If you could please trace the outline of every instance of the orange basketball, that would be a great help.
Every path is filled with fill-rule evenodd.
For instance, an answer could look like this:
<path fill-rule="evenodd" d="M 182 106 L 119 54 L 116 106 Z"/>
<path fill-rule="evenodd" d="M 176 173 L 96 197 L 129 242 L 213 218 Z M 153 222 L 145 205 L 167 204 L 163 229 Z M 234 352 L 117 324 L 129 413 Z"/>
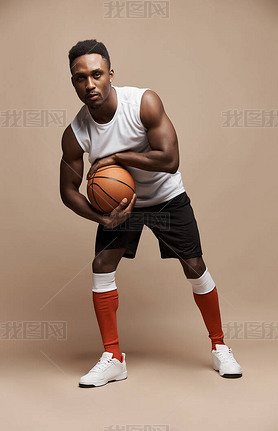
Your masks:
<path fill-rule="evenodd" d="M 127 202 L 130 202 L 135 192 L 135 183 L 130 173 L 120 165 L 114 164 L 113 165 L 105 166 L 98 169 L 89 179 L 87 185 L 87 192 L 88 198 L 94 208 L 103 213 L 110 213 L 113 209 L 119 205 L 123 198 L 127 198 Z"/>

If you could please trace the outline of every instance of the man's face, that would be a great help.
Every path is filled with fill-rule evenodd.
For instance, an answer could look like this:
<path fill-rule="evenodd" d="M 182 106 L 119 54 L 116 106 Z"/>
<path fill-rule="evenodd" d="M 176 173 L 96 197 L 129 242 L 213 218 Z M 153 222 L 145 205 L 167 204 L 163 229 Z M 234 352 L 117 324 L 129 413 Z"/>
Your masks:
<path fill-rule="evenodd" d="M 101 107 L 110 94 L 111 86 L 110 79 L 112 79 L 114 74 L 113 70 L 108 70 L 108 62 L 99 54 L 86 54 L 75 59 L 72 65 L 72 82 L 76 90 L 78 96 L 82 102 L 92 109 L 96 109 Z"/>

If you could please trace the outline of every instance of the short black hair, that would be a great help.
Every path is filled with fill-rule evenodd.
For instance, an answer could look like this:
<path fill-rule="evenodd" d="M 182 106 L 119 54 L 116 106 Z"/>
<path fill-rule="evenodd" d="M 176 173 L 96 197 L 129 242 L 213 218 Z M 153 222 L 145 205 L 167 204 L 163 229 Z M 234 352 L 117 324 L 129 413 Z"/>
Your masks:
<path fill-rule="evenodd" d="M 99 54 L 106 60 L 108 64 L 108 68 L 110 71 L 111 66 L 110 57 L 108 52 L 105 46 L 102 42 L 98 42 L 96 39 L 93 39 L 89 40 L 79 41 L 76 45 L 71 48 L 68 55 L 70 67 L 70 69 L 72 69 L 72 65 L 74 60 L 78 57 L 83 55 L 97 53 L 95 54 Z"/>

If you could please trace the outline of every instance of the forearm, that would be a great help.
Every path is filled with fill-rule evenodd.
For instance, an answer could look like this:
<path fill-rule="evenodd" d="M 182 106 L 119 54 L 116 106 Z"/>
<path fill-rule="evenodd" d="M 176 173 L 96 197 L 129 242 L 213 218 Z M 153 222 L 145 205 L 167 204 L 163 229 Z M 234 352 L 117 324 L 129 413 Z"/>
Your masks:
<path fill-rule="evenodd" d="M 77 191 L 72 190 L 66 195 L 61 194 L 62 201 L 65 205 L 77 214 L 85 218 L 96 222 L 102 224 L 104 223 L 103 216 L 98 212 L 97 212 L 86 198 L 86 197 Z"/>
<path fill-rule="evenodd" d="M 174 166 L 174 162 L 171 157 L 167 156 L 163 151 L 159 150 L 153 150 L 143 153 L 138 153 L 129 151 L 116 153 L 115 158 L 116 163 L 133 167 L 148 171 L 163 172 L 173 173 L 177 171 Z"/>

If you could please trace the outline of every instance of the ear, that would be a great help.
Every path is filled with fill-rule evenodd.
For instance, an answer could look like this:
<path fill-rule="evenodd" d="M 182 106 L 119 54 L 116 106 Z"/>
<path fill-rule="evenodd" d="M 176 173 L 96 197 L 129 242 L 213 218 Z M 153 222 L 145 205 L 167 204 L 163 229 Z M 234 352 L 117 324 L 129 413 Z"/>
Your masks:
<path fill-rule="evenodd" d="M 73 77 L 71 77 L 71 81 L 73 86 L 75 87 Z"/>
<path fill-rule="evenodd" d="M 112 68 L 109 73 L 110 79 L 113 79 L 114 77 L 114 71 Z"/>

